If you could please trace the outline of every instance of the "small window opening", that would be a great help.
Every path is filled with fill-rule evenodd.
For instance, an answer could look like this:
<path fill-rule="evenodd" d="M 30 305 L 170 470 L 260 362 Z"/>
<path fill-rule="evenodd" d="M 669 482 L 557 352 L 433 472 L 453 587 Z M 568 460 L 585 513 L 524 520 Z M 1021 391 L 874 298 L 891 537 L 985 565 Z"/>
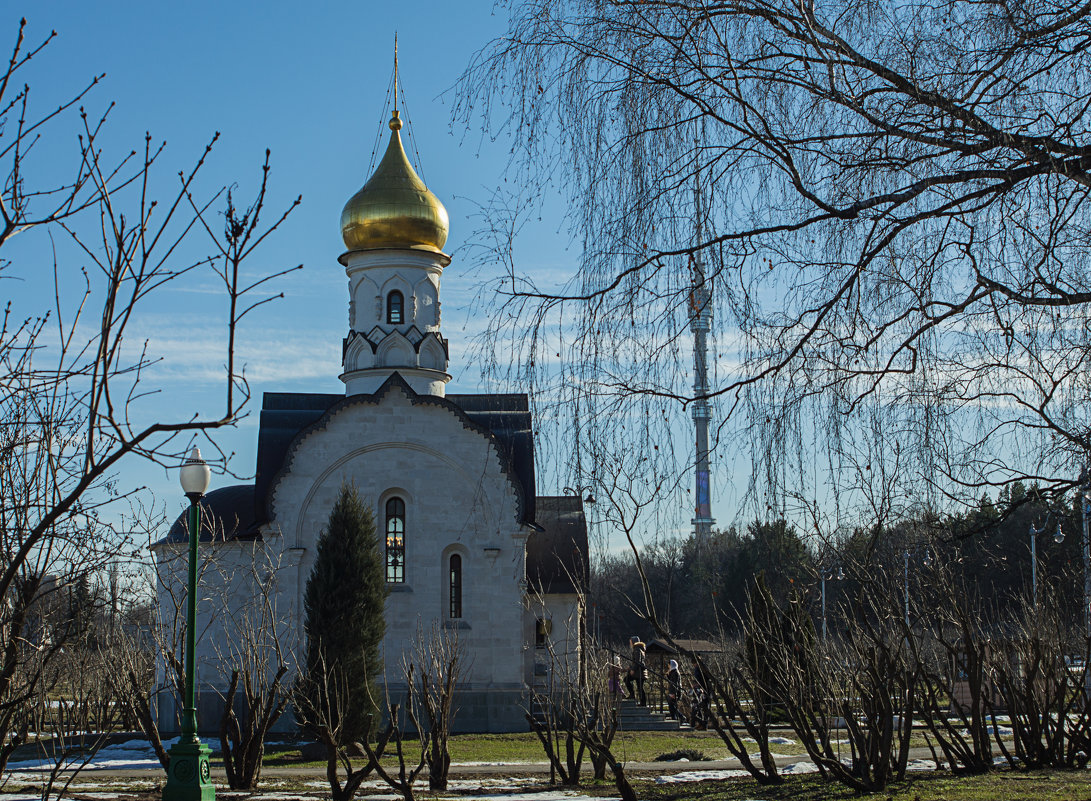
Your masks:
<path fill-rule="evenodd" d="M 404 296 L 400 291 L 396 290 L 389 293 L 387 301 L 387 324 L 401 325 L 404 321 Z"/>
<path fill-rule="evenodd" d="M 405 505 L 403 500 L 399 498 L 390 498 L 386 504 L 386 581 L 394 583 L 405 583 Z"/>
<path fill-rule="evenodd" d="M 449 617 L 453 619 L 457 619 L 462 617 L 462 561 L 460 555 L 455 554 L 450 557 L 449 564 Z"/>

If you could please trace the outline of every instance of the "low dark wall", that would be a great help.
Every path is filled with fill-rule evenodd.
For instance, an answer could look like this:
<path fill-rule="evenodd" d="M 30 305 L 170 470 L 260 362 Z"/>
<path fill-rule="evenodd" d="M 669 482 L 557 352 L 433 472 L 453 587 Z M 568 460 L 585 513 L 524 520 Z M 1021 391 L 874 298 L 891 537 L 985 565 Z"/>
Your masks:
<path fill-rule="evenodd" d="M 528 725 L 525 716 L 527 697 L 524 692 L 516 690 L 469 690 L 455 693 L 454 705 L 457 709 L 452 728 L 455 733 L 505 733 L 528 731 Z M 214 691 L 204 691 L 197 695 L 197 710 L 199 734 L 204 738 L 218 740 L 223 707 L 223 698 Z M 166 737 L 177 734 L 178 721 L 173 698 L 164 696 L 160 700 L 158 711 L 162 733 Z M 299 732 L 290 706 L 273 727 L 272 732 L 281 735 L 293 735 Z M 242 711 L 236 698 L 236 713 Z"/>

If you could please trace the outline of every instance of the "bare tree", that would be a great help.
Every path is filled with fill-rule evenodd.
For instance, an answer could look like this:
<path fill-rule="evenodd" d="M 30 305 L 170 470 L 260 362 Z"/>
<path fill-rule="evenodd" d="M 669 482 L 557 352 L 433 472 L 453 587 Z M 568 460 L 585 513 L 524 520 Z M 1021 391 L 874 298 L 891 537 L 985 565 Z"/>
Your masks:
<path fill-rule="evenodd" d="M 716 341 L 712 356 L 720 444 L 746 437 L 753 476 L 748 498 L 755 512 L 782 508 L 787 496 L 815 497 L 818 482 L 845 496 L 859 487 L 853 465 L 877 471 L 879 463 L 839 444 L 869 421 L 869 400 L 887 418 L 879 448 L 900 498 L 975 500 L 981 488 L 1029 477 L 1062 492 L 1077 478 L 1072 461 L 1090 453 L 1086 384 L 1091 283 L 1088 274 L 1088 54 L 1082 45 L 1091 27 L 1091 6 L 1085 3 L 931 0 L 880 6 L 844 0 L 700 3 L 665 0 L 525 0 L 513 5 L 508 31 L 483 50 L 463 75 L 456 115 L 468 124 L 512 137 L 514 157 L 507 185 L 520 188 L 485 207 L 484 246 L 506 271 L 486 278 L 502 306 L 482 347 L 507 377 L 554 390 L 549 409 L 566 421 L 557 453 L 585 452 L 619 420 L 643 450 L 666 444 L 690 400 L 687 322 L 695 289 L 711 292 Z M 518 271 L 510 256 L 513 234 L 542 208 L 533 200 L 558 187 L 564 195 L 577 257 L 569 280 L 553 284 Z M 521 363 L 505 374 L 513 352 Z"/>
<path fill-rule="evenodd" d="M 60 577 L 62 587 L 73 574 L 56 569 L 65 563 L 93 571 L 130 553 L 134 545 L 123 526 L 107 524 L 115 509 L 141 490 L 120 490 L 114 481 L 120 465 L 139 459 L 177 465 L 188 439 L 236 423 L 250 393 L 233 351 L 241 319 L 271 297 L 260 295 L 267 281 L 286 271 L 257 276 L 242 264 L 283 222 L 298 200 L 270 224 L 258 223 L 267 198 L 268 152 L 256 200 L 241 211 L 228 191 L 203 188 L 203 171 L 216 136 L 191 166 L 179 172 L 176 188 L 161 198 L 154 197 L 166 151 L 148 135 L 141 147 L 111 161 L 102 131 L 110 108 L 96 119 L 84 107 L 101 75 L 58 107 L 38 112 L 25 74 L 53 37 L 52 33 L 35 47 L 25 44 L 26 21 L 21 21 L 10 58 L 0 70 L 0 161 L 5 177 L 0 195 L 0 249 L 15 235 L 51 237 L 53 292 L 48 307 L 23 309 L 9 301 L 0 322 L 0 646 L 0 767 L 21 736 L 20 711 L 39 684 L 36 670 L 57 650 L 60 639 L 32 643 L 26 638 L 36 606 Z M 158 359 L 133 337 L 133 327 L 151 300 L 210 269 L 222 277 L 228 301 L 224 380 L 226 399 L 220 413 L 161 420 L 161 407 L 146 401 L 154 392 L 145 375 Z M 40 151 L 67 124 L 74 124 L 77 146 L 67 182 L 34 184 L 45 159 L 55 168 L 55 158 Z M 221 236 L 209 220 L 223 201 L 226 229 Z M 0 280 L 11 280 L 20 265 L 6 262 Z"/>
<path fill-rule="evenodd" d="M 555 774 L 563 785 L 579 786 L 584 755 L 591 760 L 595 780 L 604 780 L 609 767 L 617 791 L 624 801 L 635 801 L 636 795 L 622 760 L 615 754 L 613 744 L 619 725 L 620 693 L 607 686 L 605 673 L 596 668 L 604 665 L 610 653 L 592 648 L 586 653 L 558 652 L 553 640 L 547 637 L 544 646 L 547 669 L 547 680 L 544 686 L 533 688 L 526 719 L 542 745 L 551 766 L 551 779 Z M 539 595 L 535 602 L 544 605 L 544 599 Z M 585 606 L 581 603 L 576 606 L 582 610 Z"/>
<path fill-rule="evenodd" d="M 218 660 L 230 674 L 220 725 L 220 743 L 229 787 L 238 790 L 250 790 L 256 788 L 260 779 L 266 737 L 291 700 L 291 684 L 288 678 L 294 670 L 294 649 L 286 622 L 288 612 L 278 608 L 279 565 L 271 560 L 260 544 L 248 556 L 248 570 L 241 570 L 238 564 L 217 566 L 221 572 L 229 570 L 232 575 L 223 575 L 219 584 L 223 589 L 221 615 L 231 633 L 225 638 Z M 252 543 L 243 543 L 242 548 L 252 548 Z"/>

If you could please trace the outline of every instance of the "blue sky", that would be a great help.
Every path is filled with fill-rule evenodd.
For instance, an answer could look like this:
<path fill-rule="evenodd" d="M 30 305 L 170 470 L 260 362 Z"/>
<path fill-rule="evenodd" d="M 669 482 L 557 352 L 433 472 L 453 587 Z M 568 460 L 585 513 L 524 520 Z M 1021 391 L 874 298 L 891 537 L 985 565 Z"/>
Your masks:
<path fill-rule="evenodd" d="M 265 147 L 273 151 L 269 217 L 301 193 L 303 202 L 276 237 L 258 253 L 252 267 L 262 273 L 303 263 L 304 268 L 276 284 L 286 296 L 246 321 L 241 350 L 254 395 L 250 416 L 234 431 L 216 435 L 221 447 L 237 453 L 231 466 L 244 477 L 253 471 L 257 416 L 262 391 L 340 392 L 340 343 L 347 327 L 346 278 L 336 258 L 343 251 L 338 220 L 343 203 L 366 179 L 376 137 L 390 114 L 383 102 L 391 72 L 393 35 L 398 31 L 402 79 L 424 179 L 450 212 L 451 232 L 446 249 L 455 258 L 443 278 L 444 334 L 450 339 L 453 392 L 480 390 L 479 370 L 464 357 L 468 342 L 479 329 L 469 308 L 480 279 L 468 269 L 476 209 L 501 184 L 511 145 L 451 123 L 452 87 L 474 52 L 505 30 L 506 16 L 487 2 L 452 3 L 407 1 L 397 3 L 199 2 L 42 2 L 9 4 L 8 26 L 0 28 L 0 45 L 5 50 L 14 37 L 19 13 L 28 18 L 28 43 L 38 42 L 54 28 L 59 35 L 28 72 L 34 97 L 43 109 L 78 90 L 97 72 L 107 76 L 85 101 L 91 114 L 116 101 L 103 141 L 118 153 L 142 145 L 145 130 L 165 141 L 163 181 L 190 165 L 216 130 L 222 134 L 206 169 L 204 188 L 239 181 L 238 197 L 245 202 L 255 191 Z M 133 328 L 163 360 L 148 378 L 160 391 L 147 408 L 174 417 L 216 413 L 221 406 L 222 304 L 212 277 L 162 295 Z M 555 284 L 571 272 L 576 257 L 563 233 L 563 221 L 548 217 L 520 238 L 514 262 L 544 285 Z M 39 269 L 48 241 L 34 231 L 19 236 L 5 255 L 13 261 L 7 275 L 20 280 L 0 287 L 24 303 L 47 302 L 51 287 Z M 162 469 L 128 468 L 120 482 L 145 482 L 171 510 L 181 505 L 175 476 Z M 59 123 L 42 149 L 55 148 L 61 175 L 76 131 L 71 119 Z M 38 166 L 44 177 L 54 165 L 48 158 Z M 547 483 L 539 492 L 558 491 Z"/>

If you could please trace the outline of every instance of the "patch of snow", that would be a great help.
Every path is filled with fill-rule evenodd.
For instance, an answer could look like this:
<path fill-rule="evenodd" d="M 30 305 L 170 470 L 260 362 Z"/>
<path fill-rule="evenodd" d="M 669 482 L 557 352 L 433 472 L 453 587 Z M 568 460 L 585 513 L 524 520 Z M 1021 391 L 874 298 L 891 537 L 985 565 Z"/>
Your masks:
<path fill-rule="evenodd" d="M 670 784 L 714 780 L 720 780 L 742 778 L 749 778 L 750 774 L 747 770 L 733 769 L 721 770 L 687 771 L 670 775 L 663 775 L 656 777 L 655 782 L 661 784 Z"/>
<path fill-rule="evenodd" d="M 818 773 L 818 768 L 813 762 L 807 761 L 804 761 L 788 765 L 779 769 L 779 773 L 787 775 L 794 775 L 814 773 Z"/>
<path fill-rule="evenodd" d="M 911 759 L 907 762 L 906 771 L 935 771 L 937 768 L 935 761 L 927 759 Z"/>
<path fill-rule="evenodd" d="M 795 745 L 796 741 L 792 739 L 784 737 L 776 736 L 778 737 L 769 737 L 769 744 L 790 745 Z"/>

